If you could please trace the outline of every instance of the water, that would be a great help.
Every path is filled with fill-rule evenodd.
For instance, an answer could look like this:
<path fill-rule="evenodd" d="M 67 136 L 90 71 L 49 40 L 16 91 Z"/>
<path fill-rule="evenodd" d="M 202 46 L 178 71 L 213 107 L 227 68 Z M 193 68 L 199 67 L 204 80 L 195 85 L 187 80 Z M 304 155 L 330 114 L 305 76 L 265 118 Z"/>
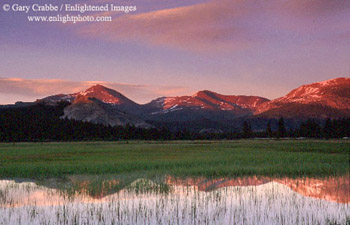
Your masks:
<path fill-rule="evenodd" d="M 350 180 L 348 176 L 334 178 L 318 179 L 307 178 L 303 179 L 294 179 L 288 178 L 278 179 L 250 177 L 230 179 L 194 179 L 190 178 L 178 179 L 171 177 L 164 177 L 160 179 L 152 179 L 136 178 L 129 180 L 111 178 L 103 179 L 84 177 L 72 177 L 66 181 L 50 180 L 42 182 L 5 180 L 0 180 L 0 224 L 143 224 L 269 224 L 350 224 Z"/>

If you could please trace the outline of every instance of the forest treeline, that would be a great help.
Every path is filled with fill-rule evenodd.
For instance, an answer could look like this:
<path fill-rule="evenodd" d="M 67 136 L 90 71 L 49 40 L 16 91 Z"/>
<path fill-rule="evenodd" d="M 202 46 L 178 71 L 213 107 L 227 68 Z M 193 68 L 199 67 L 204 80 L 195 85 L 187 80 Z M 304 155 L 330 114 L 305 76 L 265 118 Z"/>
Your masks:
<path fill-rule="evenodd" d="M 279 119 L 277 129 L 272 129 L 271 121 L 267 121 L 266 130 L 254 131 L 249 120 L 243 121 L 241 131 L 223 132 L 210 133 L 206 132 L 197 132 L 186 128 L 176 131 L 171 131 L 166 128 L 153 128 L 147 129 L 130 126 L 118 126 L 114 127 L 73 120 L 59 118 L 63 115 L 63 110 L 67 105 L 67 103 L 62 103 L 57 106 L 51 106 L 43 104 L 39 104 L 23 107 L 4 108 L 0 109 L 0 142 L 21 142 L 44 141 L 77 141 L 100 140 L 184 140 L 207 139 L 228 139 L 251 138 L 284 138 L 288 137 L 293 138 L 303 137 L 310 138 L 341 138 L 350 136 L 350 118 L 338 119 L 327 119 L 322 121 L 310 119 L 301 123 L 298 129 L 290 129 L 285 126 L 283 117 Z"/>

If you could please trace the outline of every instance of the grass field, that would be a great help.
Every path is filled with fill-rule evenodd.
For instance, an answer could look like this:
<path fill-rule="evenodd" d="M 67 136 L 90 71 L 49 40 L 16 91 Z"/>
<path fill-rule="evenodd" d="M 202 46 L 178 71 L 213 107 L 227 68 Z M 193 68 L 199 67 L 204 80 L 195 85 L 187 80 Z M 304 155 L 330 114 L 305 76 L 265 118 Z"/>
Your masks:
<path fill-rule="evenodd" d="M 208 177 L 257 175 L 272 176 L 287 176 L 291 177 L 306 176 L 318 177 L 323 176 L 335 176 L 349 174 L 350 152 L 350 142 L 345 140 L 334 140 L 330 141 L 312 140 L 241 140 L 237 141 L 206 141 L 140 142 L 136 141 L 126 142 L 93 142 L 59 143 L 0 143 L 0 178 L 34 178 L 63 177 L 76 174 L 153 174 L 181 176 L 204 176 Z"/>

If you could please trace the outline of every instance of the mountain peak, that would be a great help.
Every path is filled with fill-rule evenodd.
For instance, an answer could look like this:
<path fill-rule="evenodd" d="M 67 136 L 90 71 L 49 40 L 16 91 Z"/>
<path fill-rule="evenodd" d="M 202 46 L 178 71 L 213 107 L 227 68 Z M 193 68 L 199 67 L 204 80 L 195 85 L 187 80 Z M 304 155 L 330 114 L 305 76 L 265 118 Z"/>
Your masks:
<path fill-rule="evenodd" d="M 231 113 L 244 114 L 250 114 L 258 105 L 270 100 L 261 97 L 253 96 L 246 96 L 224 95 L 208 90 L 202 90 L 197 92 L 191 96 L 184 96 L 172 97 L 160 98 L 150 103 L 160 111 L 154 111 L 154 114 L 159 113 L 165 113 L 187 109 L 197 109 L 209 111 L 230 111 Z"/>
<path fill-rule="evenodd" d="M 338 77 L 340 78 L 336 78 L 323 81 L 319 82 L 313 83 L 310 85 L 314 84 L 318 84 L 322 86 L 326 86 L 333 85 L 341 84 L 350 82 L 350 78 L 346 77 Z M 305 84 L 304 86 L 306 86 Z"/>
<path fill-rule="evenodd" d="M 196 92 L 194 95 L 194 96 L 200 94 L 211 94 L 215 93 L 215 92 L 208 90 L 203 90 Z"/>
<path fill-rule="evenodd" d="M 338 98 L 350 98 L 350 78 L 346 78 L 342 77 L 343 78 L 337 78 L 320 82 L 313 83 L 301 86 L 293 90 L 285 96 L 279 99 L 279 101 L 295 102 L 300 103 L 304 103 L 302 104 L 313 102 L 318 102 L 329 105 L 336 108 L 342 108 L 342 105 L 331 104 Z"/>
<path fill-rule="evenodd" d="M 85 96 L 89 98 L 95 98 L 105 103 L 114 104 L 118 105 L 128 103 L 137 104 L 132 101 L 120 93 L 114 90 L 104 86 L 100 84 L 95 84 L 97 85 L 92 86 L 84 91 L 79 93 L 79 95 Z"/>
<path fill-rule="evenodd" d="M 101 87 L 106 88 L 106 87 L 100 84 L 96 84 L 91 87 Z"/>
<path fill-rule="evenodd" d="M 86 93 L 96 92 L 109 91 L 113 91 L 113 90 L 104 86 L 100 84 L 95 84 L 97 85 L 94 85 L 90 87 L 84 91 L 80 92 L 81 94 Z"/>
<path fill-rule="evenodd" d="M 218 95 L 218 94 L 212 91 L 206 90 L 202 90 L 197 92 L 193 95 L 192 96 L 192 97 L 196 97 L 201 98 L 202 96 L 202 98 L 204 97 L 205 98 L 209 96 L 213 96 Z"/>
<path fill-rule="evenodd" d="M 270 111 L 277 111 L 280 109 L 290 107 L 285 111 L 294 112 L 297 107 L 304 107 L 304 108 L 308 105 L 317 105 L 320 107 L 328 107 L 333 109 L 342 110 L 350 110 L 350 78 L 342 77 L 319 82 L 303 85 L 293 90 L 286 95 L 280 98 L 271 101 L 261 105 L 255 113 L 258 114 L 264 113 Z M 307 114 L 316 113 L 310 108 Z M 288 116 L 293 116 L 291 112 L 290 115 Z"/>

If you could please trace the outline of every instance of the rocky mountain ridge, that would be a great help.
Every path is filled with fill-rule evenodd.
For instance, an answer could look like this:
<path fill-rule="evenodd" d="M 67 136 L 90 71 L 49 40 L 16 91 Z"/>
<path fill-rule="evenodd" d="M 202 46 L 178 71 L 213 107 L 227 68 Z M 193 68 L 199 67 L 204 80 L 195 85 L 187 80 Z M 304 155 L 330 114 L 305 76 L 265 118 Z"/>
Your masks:
<path fill-rule="evenodd" d="M 160 123 L 194 123 L 198 124 L 203 123 L 203 128 L 218 128 L 213 126 L 220 124 L 230 126 L 230 122 L 235 121 L 234 123 L 249 118 L 277 118 L 281 117 L 302 119 L 303 118 L 350 117 L 350 78 L 343 77 L 315 83 L 300 86 L 282 97 L 272 100 L 257 96 L 229 95 L 224 95 L 207 90 L 200 91 L 191 96 L 163 97 L 154 100 L 144 105 L 138 104 L 115 90 L 99 85 L 95 85 L 84 91 L 72 94 L 60 94 L 47 97 L 37 101 L 47 104 L 54 104 L 61 101 L 65 101 L 72 104 L 66 108 L 64 117 L 73 119 L 105 124 L 113 126 L 129 124 L 141 127 L 150 127 L 153 122 Z"/>

